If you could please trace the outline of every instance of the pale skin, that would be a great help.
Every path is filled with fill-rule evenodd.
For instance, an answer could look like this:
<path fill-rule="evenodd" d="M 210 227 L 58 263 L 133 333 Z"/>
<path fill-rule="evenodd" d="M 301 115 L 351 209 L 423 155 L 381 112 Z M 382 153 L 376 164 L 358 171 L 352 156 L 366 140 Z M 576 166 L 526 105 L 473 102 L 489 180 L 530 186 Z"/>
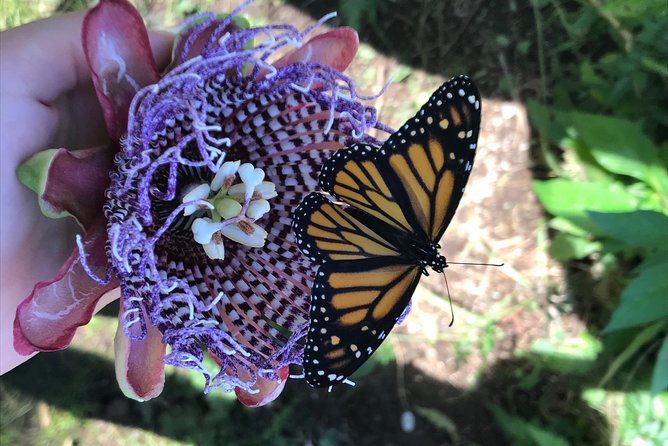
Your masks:
<path fill-rule="evenodd" d="M 107 138 L 103 120 L 81 44 L 81 29 L 84 13 L 78 12 L 35 22 L 0 33 L 0 300 L 0 374 L 8 371 L 29 358 L 17 354 L 13 347 L 13 323 L 17 305 L 29 295 L 35 283 L 51 279 L 74 249 L 74 235 L 79 229 L 73 219 L 52 220 L 42 215 L 38 207 L 36 195 L 17 181 L 15 172 L 20 163 L 33 154 L 45 149 L 62 147 L 73 150 L 104 144 Z M 150 39 L 153 52 L 159 68 L 167 65 L 171 51 L 172 35 L 165 33 L 150 33 Z M 112 291 L 103 297 L 98 308 L 118 297 L 118 291 Z"/>

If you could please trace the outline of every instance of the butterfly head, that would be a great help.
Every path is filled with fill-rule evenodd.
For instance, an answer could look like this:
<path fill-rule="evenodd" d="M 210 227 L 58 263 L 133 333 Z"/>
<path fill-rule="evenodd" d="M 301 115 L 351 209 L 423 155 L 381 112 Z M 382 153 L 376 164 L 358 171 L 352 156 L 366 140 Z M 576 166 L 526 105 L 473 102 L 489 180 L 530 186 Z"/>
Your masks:
<path fill-rule="evenodd" d="M 440 245 L 433 243 L 435 244 L 431 244 L 428 250 L 423 257 L 420 258 L 420 264 L 423 270 L 423 274 L 428 275 L 427 267 L 429 267 L 433 270 L 438 273 L 442 273 L 447 266 L 447 262 L 445 257 L 439 253 Z"/>

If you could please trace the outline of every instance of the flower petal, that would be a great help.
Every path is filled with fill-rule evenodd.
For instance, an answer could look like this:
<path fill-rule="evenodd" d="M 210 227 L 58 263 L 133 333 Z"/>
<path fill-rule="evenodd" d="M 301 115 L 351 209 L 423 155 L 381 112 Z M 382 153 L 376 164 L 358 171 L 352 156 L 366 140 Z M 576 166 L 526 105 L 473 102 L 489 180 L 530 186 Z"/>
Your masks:
<path fill-rule="evenodd" d="M 96 304 L 103 294 L 118 286 L 118 281 L 114 279 L 108 285 L 101 285 L 88 276 L 81 264 L 77 248 L 71 255 L 52 280 L 36 284 L 31 294 L 18 306 L 14 323 L 14 348 L 20 355 L 28 355 L 36 351 L 53 351 L 65 348 L 70 344 L 77 327 L 87 324 L 93 315 Z M 105 275 L 107 258 L 105 253 L 106 231 L 102 223 L 93 227 L 84 240 L 84 247 L 88 256 L 88 264 L 93 271 L 100 276 Z"/>
<path fill-rule="evenodd" d="M 276 371 L 281 381 L 269 380 L 258 376 L 256 384 L 252 388 L 253 390 L 257 390 L 257 393 L 250 393 L 238 387 L 234 389 L 240 403 L 248 407 L 259 407 L 268 404 L 277 398 L 283 390 L 287 381 L 289 373 L 289 366 L 284 366 Z"/>
<path fill-rule="evenodd" d="M 162 335 L 158 329 L 148 323 L 146 338 L 139 340 L 132 340 L 124 333 L 123 324 L 119 322 L 114 341 L 115 347 L 115 367 L 116 377 L 120 388 L 126 396 L 138 401 L 147 401 L 160 395 L 163 389 L 165 380 L 164 361 L 166 347 L 162 342 Z M 121 304 L 120 315 L 126 310 Z"/>
<path fill-rule="evenodd" d="M 104 191 L 110 185 L 109 173 L 113 166 L 113 155 L 114 151 L 105 146 L 71 152 L 64 149 L 52 149 L 37 153 L 22 164 L 17 171 L 17 175 L 22 183 L 37 193 L 39 197 L 40 207 L 45 215 L 55 218 L 71 215 L 76 218 L 80 225 L 85 228 L 89 227 L 101 217 L 104 200 Z"/>
<path fill-rule="evenodd" d="M 85 54 L 92 73 L 93 80 L 100 103 L 102 107 L 108 131 L 111 138 L 116 141 L 125 130 L 127 122 L 127 113 L 133 97 L 140 88 L 158 81 L 159 75 L 150 47 L 147 31 L 140 15 L 132 5 L 125 0 L 103 0 L 88 13 L 84 21 L 82 35 Z"/>
<path fill-rule="evenodd" d="M 275 68 L 280 68 L 295 63 L 314 63 L 323 64 L 342 72 L 349 66 L 358 50 L 359 45 L 359 41 L 357 33 L 354 29 L 347 27 L 340 27 L 314 37 L 301 47 L 287 54 L 273 63 Z"/>

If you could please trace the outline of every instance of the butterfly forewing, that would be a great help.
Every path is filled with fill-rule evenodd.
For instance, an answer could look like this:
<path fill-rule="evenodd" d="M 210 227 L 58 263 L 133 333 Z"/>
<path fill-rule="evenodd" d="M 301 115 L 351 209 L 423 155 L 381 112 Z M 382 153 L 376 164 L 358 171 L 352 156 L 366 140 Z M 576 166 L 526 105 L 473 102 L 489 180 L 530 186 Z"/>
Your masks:
<path fill-rule="evenodd" d="M 323 166 L 319 179 L 319 183 L 323 190 L 332 194 L 344 202 L 372 216 L 377 218 L 399 230 L 412 233 L 412 226 L 405 216 L 400 197 L 395 196 L 383 175 L 384 174 L 377 160 L 380 153 L 378 148 L 367 144 L 354 144 L 353 146 L 337 151 Z"/>
<path fill-rule="evenodd" d="M 383 256 L 400 256 L 400 251 L 364 223 L 352 215 L 342 205 L 331 202 L 324 194 L 312 193 L 305 198 L 295 212 L 295 218 L 293 227 L 297 244 L 303 254 L 318 263 L 326 263 L 330 261 L 353 260 L 360 260 Z"/>
<path fill-rule="evenodd" d="M 392 329 L 408 304 L 420 278 L 421 270 L 417 265 L 396 263 L 395 258 L 379 257 L 362 262 L 352 261 L 333 262 L 321 266 L 316 276 L 310 313 L 311 322 L 304 357 L 306 379 L 312 385 L 320 387 L 336 384 L 348 377 L 364 363 L 379 346 Z"/>
<path fill-rule="evenodd" d="M 392 188 L 393 196 L 407 196 L 407 202 L 401 204 L 410 208 L 404 211 L 432 241 L 438 241 L 452 218 L 461 198 L 473 164 L 480 123 L 480 98 L 476 87 L 468 78 L 460 76 L 449 81 L 437 90 L 415 116 L 409 120 L 382 145 L 381 154 L 392 174 L 386 173 L 385 178 L 396 178 L 397 181 L 388 181 Z"/>

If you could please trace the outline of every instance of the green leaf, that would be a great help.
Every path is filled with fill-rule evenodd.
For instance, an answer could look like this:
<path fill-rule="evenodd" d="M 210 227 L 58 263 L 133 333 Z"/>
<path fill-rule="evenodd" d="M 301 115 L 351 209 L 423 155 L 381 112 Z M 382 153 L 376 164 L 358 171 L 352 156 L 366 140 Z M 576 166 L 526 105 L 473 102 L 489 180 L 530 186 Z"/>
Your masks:
<path fill-rule="evenodd" d="M 556 145 L 559 145 L 561 140 L 567 135 L 563 126 L 557 123 L 554 117 L 554 110 L 544 106 L 534 100 L 527 100 L 527 110 L 530 121 L 533 126 L 551 142 Z"/>
<path fill-rule="evenodd" d="M 603 348 L 601 341 L 587 332 L 583 332 L 577 337 L 567 337 L 558 340 L 555 336 L 550 339 L 544 338 L 538 339 L 531 345 L 530 349 L 531 353 L 538 355 L 542 360 L 549 361 L 555 359 L 572 362 L 581 365 L 585 363 L 589 364 L 594 362 Z M 566 373 L 572 373 L 571 369 Z"/>
<path fill-rule="evenodd" d="M 586 211 L 611 212 L 629 212 L 636 209 L 637 201 L 633 196 L 629 194 L 623 186 L 617 183 L 606 184 L 596 182 L 557 179 L 548 181 L 534 181 L 533 187 L 540 201 L 548 212 L 558 217 L 565 218 L 580 227 L 598 235 L 600 230 L 589 218 Z"/>
<path fill-rule="evenodd" d="M 378 0 L 367 0 L 363 2 L 356 0 L 339 0 L 339 8 L 348 25 L 355 29 L 359 29 L 367 25 L 376 23 L 379 4 Z"/>
<path fill-rule="evenodd" d="M 618 19 L 637 19 L 639 20 L 647 17 L 660 16 L 665 9 L 666 5 L 665 0 L 653 0 L 633 1 L 629 2 L 628 0 L 607 0 L 602 2 L 600 7 L 606 12 Z"/>
<path fill-rule="evenodd" d="M 411 66 L 400 64 L 391 75 L 391 79 L 395 82 L 402 82 L 412 74 L 412 70 Z"/>
<path fill-rule="evenodd" d="M 425 419 L 436 428 L 442 431 L 447 432 L 452 440 L 453 444 L 459 444 L 459 436 L 456 423 L 444 413 L 438 410 L 431 408 L 416 406 L 415 411 L 419 415 Z"/>
<path fill-rule="evenodd" d="M 611 364 L 604 376 L 598 384 L 598 387 L 603 387 L 631 357 L 655 337 L 659 333 L 666 328 L 666 321 L 660 321 L 648 326 L 638 333 L 633 339 Z"/>
<path fill-rule="evenodd" d="M 569 234 L 559 233 L 552 241 L 550 245 L 549 254 L 555 259 L 559 261 L 565 261 L 573 259 L 580 259 L 600 250 L 601 248 L 601 242 L 591 241 L 584 237 L 574 236 Z"/>
<path fill-rule="evenodd" d="M 587 231 L 578 226 L 574 225 L 571 221 L 558 217 L 555 217 L 550 220 L 548 224 L 550 228 L 560 232 L 566 233 L 575 236 L 585 237 L 588 233 Z"/>
<path fill-rule="evenodd" d="M 667 253 L 663 250 L 659 250 L 645 257 L 640 264 L 634 269 L 634 273 L 638 274 L 645 269 L 655 266 L 661 265 L 665 265 Z"/>
<path fill-rule="evenodd" d="M 643 66 L 649 70 L 659 75 L 664 77 L 668 77 L 668 68 L 666 68 L 665 62 L 661 62 L 655 59 L 648 56 L 644 56 L 641 60 Z"/>
<path fill-rule="evenodd" d="M 603 230 L 608 237 L 618 240 L 630 247 L 637 247 L 652 250 L 658 249 L 667 251 L 668 256 L 668 216 L 659 212 L 649 211 L 636 211 L 629 213 L 610 213 L 588 212 L 589 217 L 597 226 Z"/>
<path fill-rule="evenodd" d="M 659 193 L 663 195 L 668 195 L 668 175 L 658 155 L 658 149 L 644 133 L 640 125 L 627 120 L 599 115 L 575 112 L 568 113 L 570 120 L 570 125 L 574 127 L 579 137 L 589 149 L 591 154 L 598 163 L 612 173 L 630 176 L 643 181 L 651 186 Z"/>
<path fill-rule="evenodd" d="M 499 426 L 505 434 L 507 438 L 517 444 L 530 444 L 529 435 L 524 425 L 524 420 L 518 418 L 511 415 L 496 405 L 488 404 L 489 408 Z"/>
<path fill-rule="evenodd" d="M 540 428 L 534 424 L 527 423 L 527 429 L 530 436 L 535 442 L 539 446 L 568 446 L 569 444 L 567 440 L 560 436 L 546 430 Z"/>
<path fill-rule="evenodd" d="M 514 444 L 542 446 L 566 446 L 570 443 L 562 437 L 547 431 L 533 423 L 512 415 L 497 406 L 489 404 L 488 406 L 495 418 L 497 422 L 508 438 Z"/>
<path fill-rule="evenodd" d="M 668 317 L 668 272 L 668 257 L 663 262 L 640 270 L 638 276 L 629 283 L 622 293 L 620 305 L 614 312 L 610 321 L 603 331 L 604 333 L 619 330 L 649 323 L 663 318 Z"/>
<path fill-rule="evenodd" d="M 655 395 L 668 388 L 668 335 L 664 339 L 658 354 L 653 374 L 651 390 L 652 395 Z"/>

